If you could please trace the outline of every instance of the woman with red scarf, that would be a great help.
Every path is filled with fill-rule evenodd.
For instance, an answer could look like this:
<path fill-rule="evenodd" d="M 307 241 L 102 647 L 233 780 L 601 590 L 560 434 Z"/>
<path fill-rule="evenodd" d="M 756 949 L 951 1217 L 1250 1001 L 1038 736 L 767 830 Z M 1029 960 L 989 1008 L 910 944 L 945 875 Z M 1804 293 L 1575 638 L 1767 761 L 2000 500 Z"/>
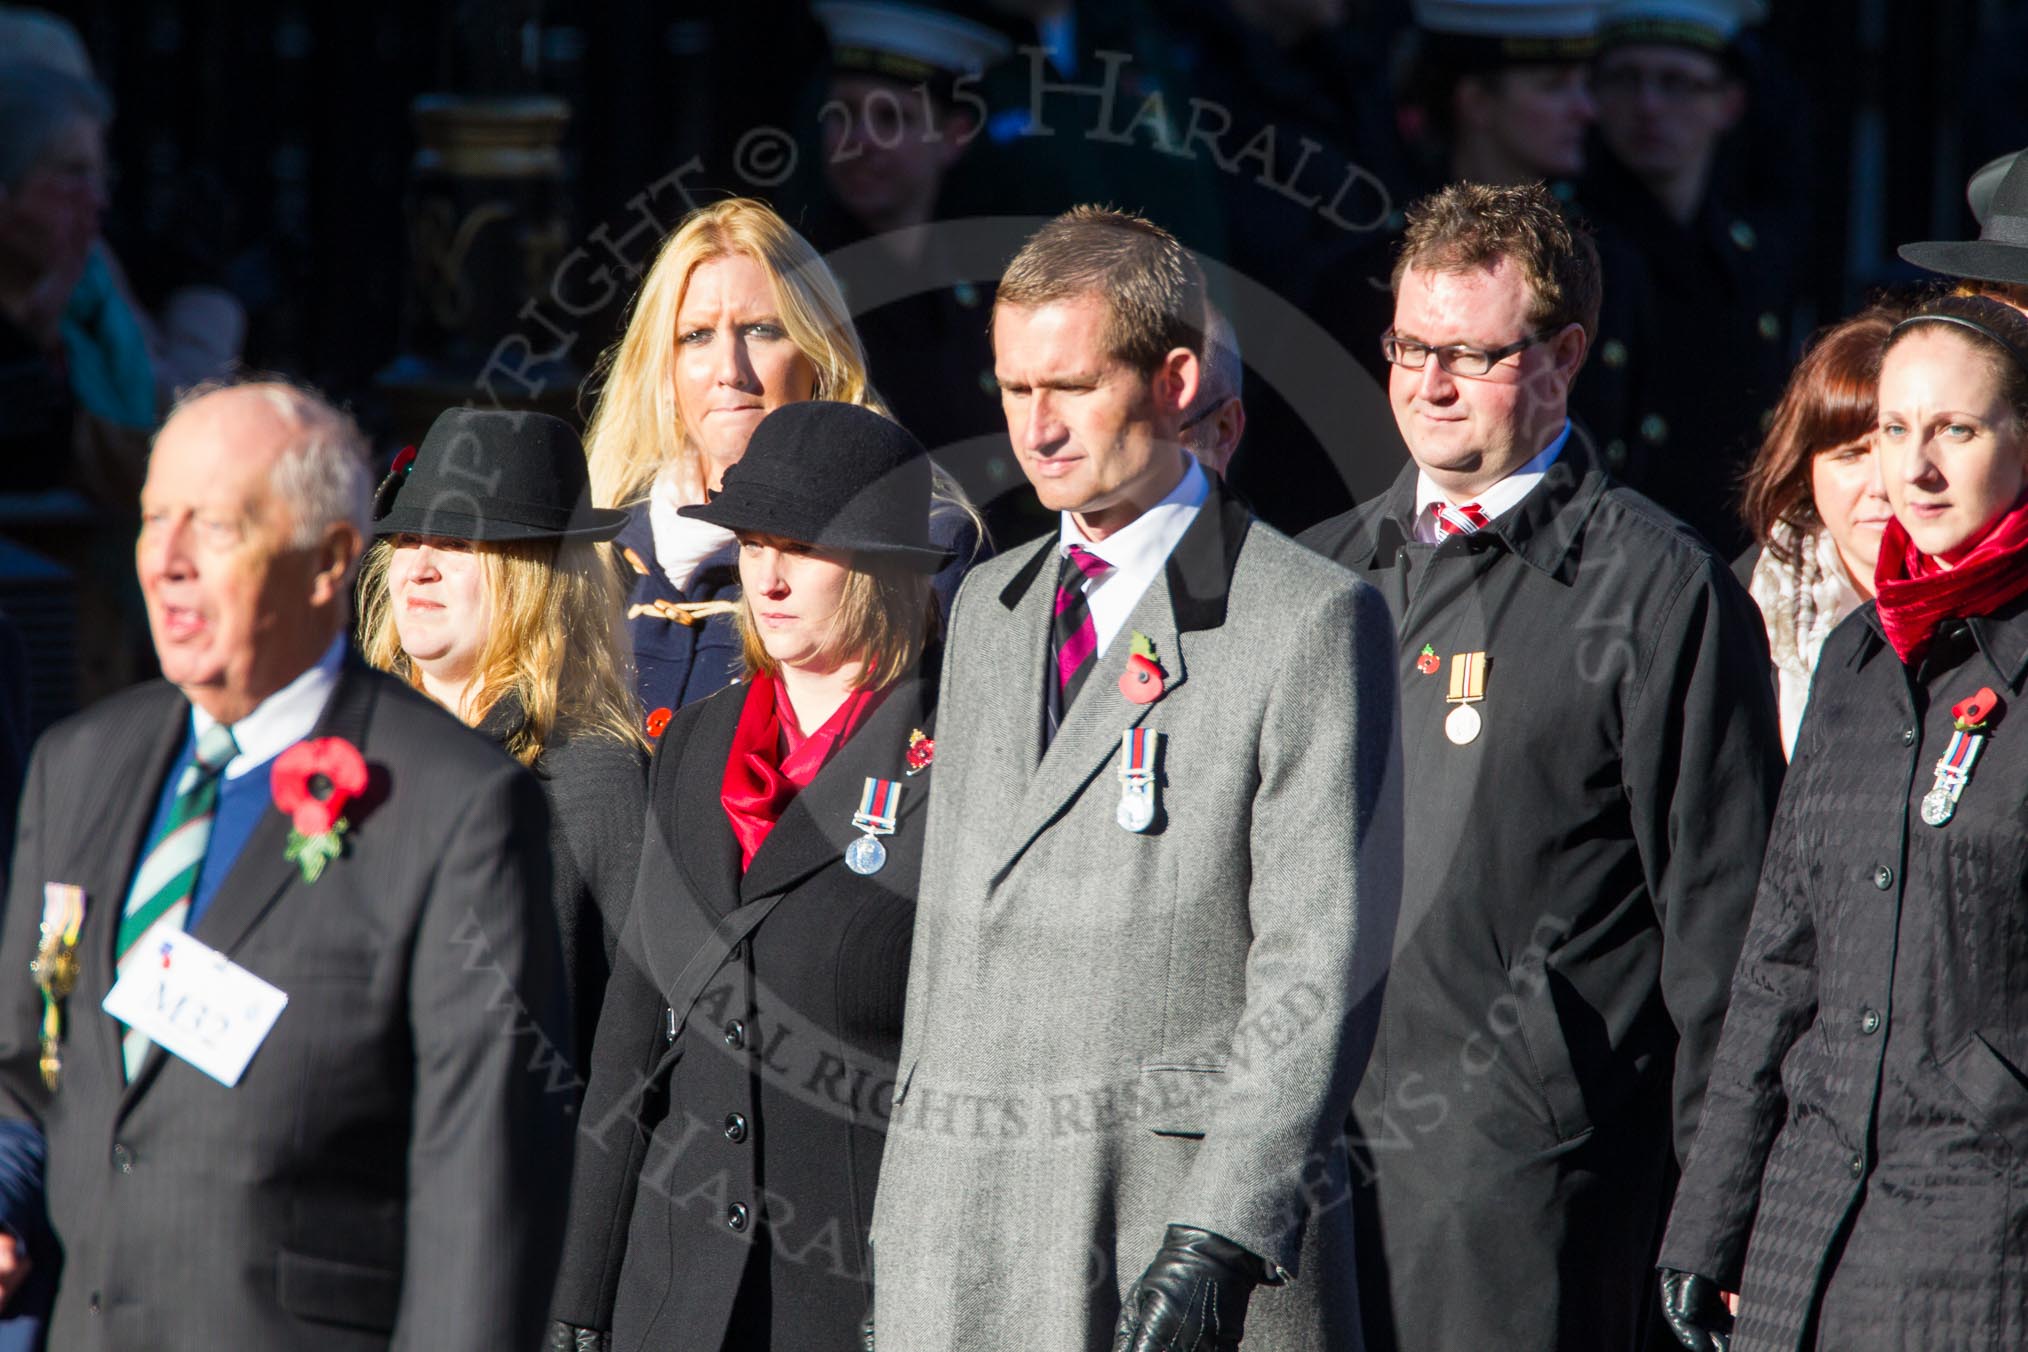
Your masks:
<path fill-rule="evenodd" d="M 948 556 L 930 540 L 931 467 L 917 440 L 886 417 L 846 402 L 804 401 L 769 412 L 711 500 L 682 511 L 733 532 L 738 542 L 744 680 L 673 715 L 654 754 L 644 855 L 597 1032 L 575 1166 L 571 1220 L 554 1308 L 553 1346 L 625 1349 L 841 1349 L 856 1347 L 872 1294 L 867 1231 L 894 1083 L 930 769 L 937 679 L 932 577 Z"/>
<path fill-rule="evenodd" d="M 2028 318 L 1990 299 L 1932 301 L 1893 327 L 1881 366 L 1874 462 L 1893 515 L 1878 558 L 1875 598 L 1826 640 L 1781 802 L 1700 1123 L 1661 1254 L 1664 1313 L 1686 1347 L 1718 1350 L 1736 1304 L 1731 1352 L 2028 1347 L 2028 806 Z"/>

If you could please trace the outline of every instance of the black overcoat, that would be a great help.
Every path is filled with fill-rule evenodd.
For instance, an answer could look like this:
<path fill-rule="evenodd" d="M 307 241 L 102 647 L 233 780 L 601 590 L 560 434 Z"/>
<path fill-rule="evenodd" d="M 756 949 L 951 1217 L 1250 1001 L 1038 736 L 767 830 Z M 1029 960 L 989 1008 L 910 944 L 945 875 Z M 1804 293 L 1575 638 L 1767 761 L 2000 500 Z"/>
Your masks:
<path fill-rule="evenodd" d="M 1661 1260 L 1743 1294 L 1734 1352 L 1813 1346 L 1850 1352 L 1884 1349 L 2010 1349 L 2028 1346 L 2028 823 L 2028 600 L 2016 600 L 1987 617 L 1952 624 L 1913 672 L 1887 646 L 1870 603 L 1835 631 L 1824 648 L 1776 822 L 1701 1125 L 1668 1229 Z M 1951 819 L 1937 828 L 1918 814 L 1952 734 L 1952 706 L 1987 686 L 2005 703 Z"/>
<path fill-rule="evenodd" d="M 1303 537 L 1379 586 L 1398 628 L 1404 775 L 1404 896 L 1374 1053 L 1357 1094 L 1352 1123 L 1363 1306 L 1368 1349 L 1628 1349 L 1643 1323 L 1676 1157 L 1691 1139 L 1783 767 L 1764 635 L 1750 599 L 1718 558 L 1682 524 L 1608 479 L 1575 436 L 1532 493 L 1477 534 L 1427 546 L 1413 541 L 1414 466 L 1385 495 Z M 1452 657 L 1474 651 L 1489 658 L 1479 736 L 1460 746 L 1445 735 Z"/>
<path fill-rule="evenodd" d="M 668 726 L 651 766 L 648 824 L 639 878 L 600 1018 L 582 1123 L 564 1267 L 552 1312 L 564 1324 L 612 1331 L 614 1352 L 653 1348 L 851 1348 L 871 1297 L 866 1238 L 893 1090 L 930 769 L 907 775 L 911 731 L 934 735 L 935 653 L 894 687 L 786 810 L 742 877 L 739 848 L 720 801 L 722 778 L 747 689 L 741 685 L 687 707 Z M 671 988 L 723 915 L 778 893 L 782 900 L 714 973 L 694 1005 L 671 1016 Z M 881 870 L 862 877 L 843 864 L 844 849 L 862 834 L 850 824 L 869 775 L 903 783 L 900 817 Z M 675 1038 L 684 1045 L 665 1087 L 643 1082 Z"/>

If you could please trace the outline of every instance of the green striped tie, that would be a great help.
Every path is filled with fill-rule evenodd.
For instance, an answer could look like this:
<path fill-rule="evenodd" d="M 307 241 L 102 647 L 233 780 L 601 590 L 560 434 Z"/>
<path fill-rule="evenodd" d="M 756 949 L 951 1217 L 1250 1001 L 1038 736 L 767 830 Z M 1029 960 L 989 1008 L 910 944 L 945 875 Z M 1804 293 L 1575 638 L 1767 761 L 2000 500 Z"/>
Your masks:
<path fill-rule="evenodd" d="M 153 954 L 168 933 L 184 927 L 209 842 L 222 770 L 239 752 L 230 727 L 216 723 L 199 737 L 194 761 L 182 774 L 167 822 L 139 868 L 124 907 L 116 944 L 118 974 L 123 977 Z M 123 1056 L 128 1080 L 136 1074 L 152 1041 L 131 1027 L 123 1034 Z"/>

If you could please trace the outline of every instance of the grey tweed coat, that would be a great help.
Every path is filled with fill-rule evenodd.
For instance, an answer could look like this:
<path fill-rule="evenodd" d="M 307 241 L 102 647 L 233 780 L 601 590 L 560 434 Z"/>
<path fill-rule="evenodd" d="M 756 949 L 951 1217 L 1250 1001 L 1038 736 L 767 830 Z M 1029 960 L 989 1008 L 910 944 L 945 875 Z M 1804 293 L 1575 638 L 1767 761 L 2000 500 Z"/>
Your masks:
<path fill-rule="evenodd" d="M 1375 590 L 1266 527 L 1217 487 L 1042 751 L 1043 683 L 1056 571 L 1054 539 L 977 568 L 958 597 L 944 672 L 943 709 L 895 1099 L 873 1224 L 879 1347 L 887 1352 L 998 1348 L 1107 1349 L 1121 1300 L 1175 1221 L 1216 1231 L 1286 1270 L 1288 1281 L 1255 1294 L 1246 1347 L 1302 1352 L 1359 1347 L 1343 1125 L 1371 1036 L 1358 1005 L 1383 969 L 1399 887 L 1398 765 L 1391 623 Z M 1144 834 L 1117 825 L 1122 732 L 1136 725 L 1160 733 L 1158 817 Z M 1135 705 L 1118 688 L 1133 630 L 1151 638 L 1167 679 L 1159 701 Z"/>

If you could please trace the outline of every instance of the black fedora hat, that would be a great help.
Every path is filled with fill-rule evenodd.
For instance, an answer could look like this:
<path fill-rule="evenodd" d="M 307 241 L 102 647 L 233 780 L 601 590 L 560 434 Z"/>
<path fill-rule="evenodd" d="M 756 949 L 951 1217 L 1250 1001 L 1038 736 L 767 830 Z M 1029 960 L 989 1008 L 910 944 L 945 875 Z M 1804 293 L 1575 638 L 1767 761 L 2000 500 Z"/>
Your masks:
<path fill-rule="evenodd" d="M 682 507 L 679 513 L 734 530 L 770 535 L 828 549 L 897 557 L 928 571 L 941 567 L 950 556 L 928 538 L 932 472 L 924 447 L 907 429 L 869 409 L 837 401 L 811 400 L 784 405 L 767 414 L 755 427 L 743 457 L 725 471 L 722 488 L 705 504 Z"/>
<path fill-rule="evenodd" d="M 1993 190 L 1979 237 L 1970 241 L 1921 242 L 1902 246 L 1898 252 L 1903 259 L 1922 268 L 1952 276 L 1999 283 L 2028 284 L 2028 154 L 2016 154 Z M 1979 172 L 1983 175 L 1992 168 L 1990 164 Z"/>
<path fill-rule="evenodd" d="M 567 423 L 546 413 L 458 408 L 440 413 L 412 456 L 405 452 L 374 495 L 374 533 L 378 536 L 409 534 L 495 542 L 537 539 L 610 540 L 626 521 L 625 512 L 591 507 L 587 465 L 579 437 Z"/>

